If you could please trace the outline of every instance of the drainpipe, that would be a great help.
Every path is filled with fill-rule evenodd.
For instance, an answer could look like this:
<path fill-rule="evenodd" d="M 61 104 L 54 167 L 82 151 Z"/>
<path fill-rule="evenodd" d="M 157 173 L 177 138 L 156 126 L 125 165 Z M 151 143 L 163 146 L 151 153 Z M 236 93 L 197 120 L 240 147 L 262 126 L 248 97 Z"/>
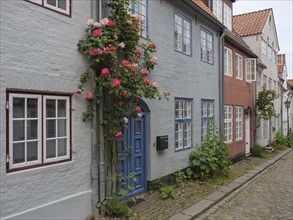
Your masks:
<path fill-rule="evenodd" d="M 220 124 L 219 128 L 220 134 L 223 134 L 224 132 L 224 93 L 224 67 L 223 63 L 224 57 L 224 41 L 225 31 L 223 31 L 220 37 L 219 42 L 219 56 L 220 60 L 219 67 L 219 109 L 220 117 L 219 115 L 220 121 L 219 119 Z"/>

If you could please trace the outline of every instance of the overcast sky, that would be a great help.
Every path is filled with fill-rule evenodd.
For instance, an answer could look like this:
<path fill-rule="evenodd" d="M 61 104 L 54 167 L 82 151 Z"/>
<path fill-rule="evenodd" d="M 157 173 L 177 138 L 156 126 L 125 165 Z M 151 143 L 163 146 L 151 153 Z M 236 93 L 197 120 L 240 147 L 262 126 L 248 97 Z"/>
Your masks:
<path fill-rule="evenodd" d="M 233 11 L 234 15 L 265 9 L 269 8 L 273 8 L 274 17 L 276 25 L 280 49 L 280 53 L 285 53 L 286 55 L 287 70 L 288 74 L 288 78 L 293 79 L 292 67 L 293 57 L 292 53 L 293 49 L 292 43 L 293 39 L 292 33 L 293 19 L 293 15 L 292 11 L 293 5 L 293 0 L 237 0 L 233 5 Z"/>

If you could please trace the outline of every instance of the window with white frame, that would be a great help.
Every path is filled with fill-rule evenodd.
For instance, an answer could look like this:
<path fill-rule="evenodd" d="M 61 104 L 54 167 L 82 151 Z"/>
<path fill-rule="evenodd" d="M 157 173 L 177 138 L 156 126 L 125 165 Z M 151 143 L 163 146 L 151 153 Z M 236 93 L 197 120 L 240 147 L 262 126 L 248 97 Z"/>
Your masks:
<path fill-rule="evenodd" d="M 246 81 L 250 82 L 252 81 L 256 81 L 256 59 L 252 58 L 246 58 Z"/>
<path fill-rule="evenodd" d="M 224 74 L 228 76 L 232 76 L 232 50 L 226 47 L 225 46 L 224 53 Z"/>
<path fill-rule="evenodd" d="M 232 11 L 230 7 L 226 4 L 224 2 L 224 16 L 223 23 L 231 32 L 232 30 Z"/>
<path fill-rule="evenodd" d="M 46 8 L 62 13 L 68 15 L 70 15 L 71 11 L 71 0 L 26 0 L 28 1 L 43 7 Z"/>
<path fill-rule="evenodd" d="M 175 50 L 183 53 L 189 55 L 191 55 L 191 20 L 178 13 L 175 12 L 174 15 L 174 27 L 175 31 L 174 36 Z"/>
<path fill-rule="evenodd" d="M 139 24 L 142 29 L 141 33 L 140 33 L 142 37 L 147 38 L 148 36 L 148 23 L 147 6 L 147 0 L 137 0 L 135 4 L 133 3 L 131 3 L 129 7 L 131 10 L 132 14 L 136 15 L 140 18 L 140 22 Z"/>
<path fill-rule="evenodd" d="M 9 151 L 6 156 L 9 160 L 9 170 L 30 168 L 28 167 L 46 165 L 52 162 L 59 162 L 71 159 L 70 158 L 70 114 L 69 110 L 70 102 L 70 97 L 68 96 L 45 95 L 39 94 L 28 94 L 16 93 L 10 92 L 8 101 L 9 105 L 9 119 L 8 123 L 9 127 Z"/>
<path fill-rule="evenodd" d="M 239 106 L 236 106 L 236 140 L 241 140 L 243 137 L 243 107 Z"/>
<path fill-rule="evenodd" d="M 262 88 L 261 75 L 260 73 L 257 73 L 257 93 L 260 92 Z"/>
<path fill-rule="evenodd" d="M 262 53 L 263 55 L 267 55 L 267 42 L 266 41 L 262 39 L 261 43 L 262 47 Z"/>
<path fill-rule="evenodd" d="M 192 139 L 191 137 L 192 133 L 192 99 L 183 99 L 175 98 L 175 151 L 180 150 L 192 147 Z"/>
<path fill-rule="evenodd" d="M 236 78 L 242 80 L 243 78 L 243 58 L 240 54 L 236 53 L 236 58 L 235 62 L 236 68 Z"/>
<path fill-rule="evenodd" d="M 214 0 L 213 3 L 213 13 L 218 19 L 218 20 L 222 22 L 222 4 L 223 6 L 222 0 Z"/>
<path fill-rule="evenodd" d="M 228 143 L 232 142 L 233 138 L 232 132 L 233 124 L 233 107 L 228 105 L 225 105 L 224 108 L 224 133 L 226 140 Z"/>
<path fill-rule="evenodd" d="M 210 129 L 212 125 L 214 118 L 214 100 L 202 100 L 201 103 L 201 141 L 204 141 L 206 136 L 210 131 Z"/>
<path fill-rule="evenodd" d="M 201 60 L 208 63 L 213 64 L 214 59 L 213 56 L 213 38 L 212 34 L 208 31 L 202 28 L 201 31 Z"/>
<path fill-rule="evenodd" d="M 272 47 L 270 46 L 268 46 L 268 57 L 271 61 L 272 59 L 272 55 L 273 51 L 272 53 Z"/>

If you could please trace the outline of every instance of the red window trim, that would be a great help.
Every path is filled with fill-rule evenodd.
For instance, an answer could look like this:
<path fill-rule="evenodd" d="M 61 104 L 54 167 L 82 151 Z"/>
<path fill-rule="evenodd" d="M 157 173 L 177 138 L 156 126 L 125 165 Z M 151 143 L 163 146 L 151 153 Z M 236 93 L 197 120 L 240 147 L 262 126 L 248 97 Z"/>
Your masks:
<path fill-rule="evenodd" d="M 69 97 L 69 131 L 70 136 L 69 139 L 69 158 L 64 160 L 56 161 L 48 163 L 44 163 L 43 152 L 44 148 L 43 143 L 43 132 L 42 132 L 41 140 L 42 138 L 41 151 L 41 164 L 32 165 L 24 167 L 15 168 L 9 169 L 9 162 L 6 161 L 6 172 L 9 173 L 17 171 L 26 170 L 39 167 L 44 167 L 49 166 L 55 164 L 59 164 L 67 162 L 72 161 L 72 94 L 70 93 L 60 93 L 40 92 L 23 91 L 15 90 L 7 90 L 6 93 L 6 102 L 10 101 L 9 100 L 9 93 L 33 95 L 32 94 L 39 95 L 43 96 L 42 97 L 46 95 L 55 96 L 64 96 Z M 6 156 L 10 154 L 9 149 L 9 124 L 10 126 L 9 117 L 9 109 L 6 109 Z M 43 117 L 41 118 L 42 130 L 43 131 Z M 41 105 L 41 110 L 43 115 L 43 105 Z"/>
<path fill-rule="evenodd" d="M 36 3 L 29 0 L 22 0 L 24 1 L 38 6 L 46 9 L 57 13 L 71 18 L 72 16 L 72 0 L 69 0 L 69 14 L 61 12 L 45 6 L 44 4 L 44 0 L 42 0 L 42 4 L 41 5 Z"/>

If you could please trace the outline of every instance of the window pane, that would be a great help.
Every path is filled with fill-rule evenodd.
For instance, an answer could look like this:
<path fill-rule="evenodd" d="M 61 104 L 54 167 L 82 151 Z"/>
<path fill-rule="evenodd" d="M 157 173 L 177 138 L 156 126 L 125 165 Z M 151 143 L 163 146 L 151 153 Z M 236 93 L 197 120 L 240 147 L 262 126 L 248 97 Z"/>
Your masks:
<path fill-rule="evenodd" d="M 50 99 L 46 100 L 46 117 L 56 117 L 56 100 L 48 100 Z"/>
<path fill-rule="evenodd" d="M 24 155 L 25 149 L 25 143 L 16 143 L 18 144 L 13 144 L 13 164 L 21 163 L 25 162 L 25 153 Z"/>
<path fill-rule="evenodd" d="M 37 118 L 38 116 L 38 99 L 27 99 L 27 118 Z"/>
<path fill-rule="evenodd" d="M 47 129 L 46 127 L 47 134 L 47 138 L 56 137 L 56 120 L 47 120 Z"/>
<path fill-rule="evenodd" d="M 66 0 L 58 0 L 58 8 L 65 10 L 66 10 Z"/>
<path fill-rule="evenodd" d="M 66 154 L 66 139 L 59 139 L 58 142 L 58 156 L 65 156 Z"/>
<path fill-rule="evenodd" d="M 59 118 L 58 123 L 58 137 L 62 137 L 66 136 L 66 119 L 62 119 L 60 120 Z"/>
<path fill-rule="evenodd" d="M 56 157 L 56 140 L 47 140 L 46 149 L 46 155 L 47 159 Z"/>
<path fill-rule="evenodd" d="M 19 121 L 13 121 L 13 141 L 25 140 L 23 139 L 25 139 L 24 128 L 25 121 L 23 120 Z"/>
<path fill-rule="evenodd" d="M 27 145 L 27 161 L 33 161 L 38 159 L 38 143 L 37 141 L 35 142 L 28 142 Z"/>
<path fill-rule="evenodd" d="M 25 99 L 23 98 L 13 98 L 13 118 L 24 118 L 25 116 L 24 117 L 25 113 L 24 115 L 25 109 Z"/>
<path fill-rule="evenodd" d="M 58 100 L 58 117 L 66 117 L 66 100 Z"/>
<path fill-rule="evenodd" d="M 27 123 L 27 139 L 29 140 L 33 139 L 37 139 L 38 137 L 37 130 L 38 132 L 38 120 L 28 120 Z"/>
<path fill-rule="evenodd" d="M 56 0 L 47 0 L 47 4 L 54 6 L 56 6 Z"/>
<path fill-rule="evenodd" d="M 141 121 L 136 121 L 135 124 L 135 132 L 136 134 L 140 134 L 141 132 Z"/>

